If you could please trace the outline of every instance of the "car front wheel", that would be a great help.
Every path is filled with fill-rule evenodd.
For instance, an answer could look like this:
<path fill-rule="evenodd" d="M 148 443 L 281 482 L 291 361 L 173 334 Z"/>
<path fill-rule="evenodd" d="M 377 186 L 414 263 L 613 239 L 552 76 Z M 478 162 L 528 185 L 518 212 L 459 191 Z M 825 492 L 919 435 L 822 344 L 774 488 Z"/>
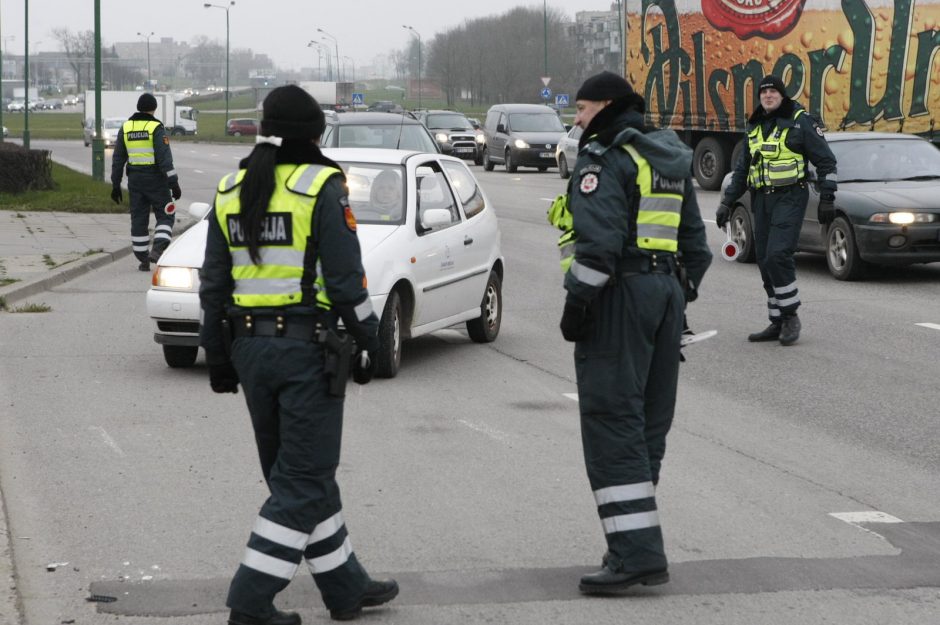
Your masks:
<path fill-rule="evenodd" d="M 506 150 L 505 154 L 505 158 L 504 162 L 506 171 L 510 173 L 513 173 L 517 171 L 517 167 L 512 159 L 512 155 L 510 150 Z"/>
<path fill-rule="evenodd" d="M 848 281 L 857 280 L 863 276 L 868 265 L 860 257 L 854 233 L 850 224 L 844 217 L 838 217 L 833 221 L 828 230 L 826 252 L 827 264 L 831 274 L 838 280 Z"/>
<path fill-rule="evenodd" d="M 493 171 L 495 165 L 490 159 L 488 150 L 484 148 L 483 152 L 482 161 L 483 167 L 485 171 Z"/>
<path fill-rule="evenodd" d="M 501 281 L 496 271 L 491 271 L 487 283 L 480 306 L 480 317 L 465 322 L 469 336 L 474 342 L 483 343 L 494 341 L 498 335 L 501 323 L 502 302 L 501 293 Z"/>
<path fill-rule="evenodd" d="M 190 367 L 195 363 L 198 353 L 198 346 L 162 345 L 165 360 L 167 365 L 172 368 L 183 368 Z"/>
<path fill-rule="evenodd" d="M 566 179 L 570 177 L 570 171 L 567 162 L 566 158 L 563 154 L 559 156 L 558 162 L 559 174 L 561 178 Z"/>
<path fill-rule="evenodd" d="M 378 336 L 380 345 L 376 365 L 376 376 L 383 378 L 392 378 L 396 376 L 400 366 L 402 335 L 402 309 L 400 297 L 397 291 L 393 290 L 388 296 L 380 322 Z"/>

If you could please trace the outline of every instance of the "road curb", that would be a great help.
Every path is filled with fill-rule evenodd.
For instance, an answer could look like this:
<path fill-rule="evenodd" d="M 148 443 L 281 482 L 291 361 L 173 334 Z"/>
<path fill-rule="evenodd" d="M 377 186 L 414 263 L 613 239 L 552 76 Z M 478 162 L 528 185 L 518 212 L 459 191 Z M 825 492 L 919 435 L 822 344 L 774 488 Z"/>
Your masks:
<path fill-rule="evenodd" d="M 130 254 L 132 247 L 128 245 L 113 252 L 102 252 L 52 269 L 48 275 L 21 283 L 16 283 L 0 288 L 0 299 L 8 305 L 46 291 L 113 262 Z"/>
<path fill-rule="evenodd" d="M 0 622 L 6 623 L 10 625 L 20 625 L 25 622 L 18 590 L 13 551 L 13 537 L 10 533 L 5 503 L 2 491 L 0 491 L 0 584 L 4 584 L 0 592 Z"/>

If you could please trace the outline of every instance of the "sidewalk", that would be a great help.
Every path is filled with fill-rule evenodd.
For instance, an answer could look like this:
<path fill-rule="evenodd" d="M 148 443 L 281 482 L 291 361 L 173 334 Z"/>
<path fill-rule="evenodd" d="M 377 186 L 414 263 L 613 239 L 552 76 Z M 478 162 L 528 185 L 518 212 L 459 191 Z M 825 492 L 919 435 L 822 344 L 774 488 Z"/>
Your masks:
<path fill-rule="evenodd" d="M 92 270 L 131 255 L 129 213 L 109 214 L 84 214 L 80 213 L 0 211 L 0 300 L 7 305 L 30 298 Z M 177 211 L 174 238 L 194 222 L 186 210 Z M 136 264 L 136 260 L 128 259 L 123 262 Z"/>

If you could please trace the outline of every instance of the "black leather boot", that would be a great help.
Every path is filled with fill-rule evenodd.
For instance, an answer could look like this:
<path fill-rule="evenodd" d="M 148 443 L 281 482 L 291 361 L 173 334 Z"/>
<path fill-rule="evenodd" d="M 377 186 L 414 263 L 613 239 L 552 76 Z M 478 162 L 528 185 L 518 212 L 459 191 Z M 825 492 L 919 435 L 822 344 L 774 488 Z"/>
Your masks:
<path fill-rule="evenodd" d="M 267 617 L 259 617 L 232 610 L 229 617 L 228 624 L 231 625 L 301 625 L 301 619 L 298 613 L 292 612 L 287 612 L 276 610 L 274 614 Z"/>
<path fill-rule="evenodd" d="M 760 332 L 750 334 L 748 337 L 748 341 L 753 342 L 761 342 L 777 340 L 780 338 L 781 328 L 781 322 L 771 322 L 769 326 Z"/>
<path fill-rule="evenodd" d="M 370 580 L 366 587 L 363 596 L 351 607 L 344 609 L 330 610 L 331 619 L 336 620 L 343 621 L 356 619 L 361 615 L 363 607 L 375 607 L 388 602 L 395 598 L 399 592 L 399 587 L 395 580 L 390 579 L 388 580 Z"/>
<path fill-rule="evenodd" d="M 793 314 L 784 318 L 780 328 L 779 338 L 780 344 L 786 346 L 792 345 L 797 342 L 800 335 L 801 323 L 797 315 Z"/>
<path fill-rule="evenodd" d="M 624 573 L 612 570 L 607 565 L 598 571 L 581 577 L 579 589 L 582 593 L 590 595 L 613 595 L 622 593 L 630 587 L 639 584 L 650 586 L 663 584 L 669 581 L 668 571 L 664 569 L 660 570 Z"/>
<path fill-rule="evenodd" d="M 149 272 L 150 270 L 150 262 L 147 260 L 141 260 L 138 266 L 139 271 L 145 272 Z"/>

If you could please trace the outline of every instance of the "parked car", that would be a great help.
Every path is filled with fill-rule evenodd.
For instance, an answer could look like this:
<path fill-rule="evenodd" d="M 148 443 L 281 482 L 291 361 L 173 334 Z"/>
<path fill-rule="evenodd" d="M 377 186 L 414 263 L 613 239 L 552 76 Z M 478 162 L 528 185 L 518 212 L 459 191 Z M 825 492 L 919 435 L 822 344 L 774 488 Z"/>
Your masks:
<path fill-rule="evenodd" d="M 484 123 L 485 143 L 482 163 L 485 170 L 492 171 L 496 163 L 503 163 L 507 172 L 515 172 L 519 166 L 537 167 L 539 171 L 546 171 L 548 167 L 556 165 L 555 152 L 559 139 L 566 131 L 556 112 L 548 106 L 531 104 L 501 104 L 490 107 Z"/>
<path fill-rule="evenodd" d="M 322 147 L 347 147 L 401 149 L 423 152 L 440 152 L 438 145 L 425 126 L 412 116 L 405 114 L 381 113 L 331 113 L 326 114 L 326 128 L 320 143 Z"/>
<path fill-rule="evenodd" d="M 105 118 L 102 125 L 102 132 L 105 148 L 113 148 L 120 130 L 126 120 L 125 118 L 116 117 L 114 118 Z M 95 125 L 93 119 L 88 119 L 83 126 L 83 138 L 85 147 L 90 146 L 95 134 Z"/>
<path fill-rule="evenodd" d="M 250 118 L 236 118 L 227 120 L 226 130 L 226 134 L 230 136 L 257 135 L 259 130 L 259 123 L 256 119 Z"/>
<path fill-rule="evenodd" d="M 6 138 L 9 136 L 9 131 L 7 127 L 6 126 L 2 126 L 2 135 L 5 139 Z"/>
<path fill-rule="evenodd" d="M 381 100 L 372 103 L 368 106 L 367 111 L 374 112 L 381 112 L 400 113 L 404 112 L 403 108 L 398 104 L 391 101 L 385 101 Z"/>
<path fill-rule="evenodd" d="M 579 126 L 573 126 L 559 141 L 556 151 L 555 157 L 559 172 L 560 177 L 564 179 L 569 178 L 571 174 L 570 167 L 576 163 L 578 152 L 578 144 L 584 130 Z"/>
<path fill-rule="evenodd" d="M 819 188 L 812 165 L 808 164 L 809 201 L 799 238 L 798 250 L 824 254 L 831 274 L 838 280 L 861 279 L 870 265 L 900 266 L 940 261 L 940 152 L 928 141 L 913 135 L 871 132 L 839 132 L 826 135 L 838 163 L 838 189 L 835 202 L 836 218 L 828 227 L 818 223 Z M 753 223 L 749 194 L 745 194 L 735 205 L 730 222 L 732 236 L 740 248 L 738 262 L 754 262 Z M 722 190 L 731 182 L 729 173 L 724 179 Z"/>
<path fill-rule="evenodd" d="M 59 99 L 44 99 L 41 103 L 37 103 L 37 108 L 44 110 L 61 110 L 63 106 L 63 101 Z"/>
<path fill-rule="evenodd" d="M 456 156 L 460 158 L 472 160 L 478 165 L 482 164 L 482 156 L 484 137 L 482 131 L 476 131 L 466 116 L 460 112 L 447 110 L 426 110 L 418 113 L 418 118 L 428 129 L 432 134 L 442 153 Z"/>
<path fill-rule="evenodd" d="M 438 154 L 378 149 L 328 149 L 324 152 L 346 172 L 350 204 L 358 223 L 357 231 L 374 311 L 380 314 L 377 376 L 394 377 L 399 370 L 402 340 L 463 323 L 472 342 L 489 342 L 496 339 L 501 325 L 504 264 L 500 246 L 500 234 L 494 209 L 466 164 L 458 158 Z M 162 255 L 153 274 L 146 300 L 148 314 L 155 323 L 154 340 L 163 347 L 165 362 L 172 367 L 192 366 L 198 354 L 199 308 L 199 269 L 203 263 L 208 224 L 205 218 L 176 239 Z M 189 210 L 196 218 L 209 212 L 209 204 L 194 203 Z"/>

